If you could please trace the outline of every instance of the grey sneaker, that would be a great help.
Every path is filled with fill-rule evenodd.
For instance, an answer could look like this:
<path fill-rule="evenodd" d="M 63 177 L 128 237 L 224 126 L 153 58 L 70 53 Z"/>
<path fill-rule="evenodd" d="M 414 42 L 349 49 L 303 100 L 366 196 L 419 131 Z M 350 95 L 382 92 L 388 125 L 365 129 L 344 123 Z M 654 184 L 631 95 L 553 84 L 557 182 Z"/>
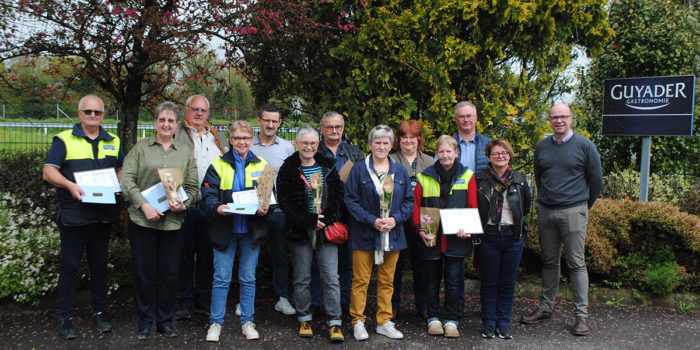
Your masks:
<path fill-rule="evenodd" d="M 239 302 L 236 306 L 235 311 L 235 315 L 239 317 L 241 316 L 241 313 L 240 304 Z"/>
<path fill-rule="evenodd" d="M 379 334 L 383 335 L 392 339 L 401 339 L 403 338 L 403 334 L 395 328 L 395 326 L 393 322 L 389 321 L 384 324 L 385 325 L 377 326 L 376 331 Z"/>
<path fill-rule="evenodd" d="M 296 314 L 296 312 L 294 308 L 289 302 L 287 298 L 281 297 L 275 305 L 274 309 L 279 312 L 283 313 L 285 315 L 292 315 Z"/>

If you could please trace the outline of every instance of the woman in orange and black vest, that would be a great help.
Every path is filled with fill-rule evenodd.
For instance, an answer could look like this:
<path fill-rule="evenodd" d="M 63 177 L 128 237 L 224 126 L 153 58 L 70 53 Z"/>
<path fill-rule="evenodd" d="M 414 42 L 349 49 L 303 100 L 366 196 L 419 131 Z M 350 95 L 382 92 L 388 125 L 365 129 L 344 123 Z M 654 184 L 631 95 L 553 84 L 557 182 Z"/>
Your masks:
<path fill-rule="evenodd" d="M 436 236 L 434 241 L 420 225 L 422 218 L 420 208 L 477 208 L 476 185 L 472 170 L 462 165 L 457 161 L 459 150 L 456 140 L 452 136 L 444 135 L 438 139 L 436 146 L 437 161 L 418 175 L 418 183 L 414 189 L 415 203 L 412 224 L 425 244 L 422 248 L 422 258 L 426 264 L 427 277 L 428 333 L 432 335 L 444 335 L 448 337 L 459 337 L 458 324 L 458 301 L 460 293 L 465 293 L 461 288 L 460 279 L 464 278 L 463 259 L 470 255 L 472 250 L 472 236 L 461 230 L 455 235 L 444 235 L 441 227 L 436 229 Z M 445 279 L 444 326 L 439 317 L 439 289 L 443 274 Z"/>

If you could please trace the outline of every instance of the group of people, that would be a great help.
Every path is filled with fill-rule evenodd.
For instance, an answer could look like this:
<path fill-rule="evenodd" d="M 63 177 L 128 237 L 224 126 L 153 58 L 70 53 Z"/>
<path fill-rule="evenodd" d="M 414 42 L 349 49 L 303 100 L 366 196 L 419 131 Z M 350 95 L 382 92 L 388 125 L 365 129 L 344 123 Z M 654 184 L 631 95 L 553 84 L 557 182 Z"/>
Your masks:
<path fill-rule="evenodd" d="M 324 308 L 330 342 L 344 342 L 341 314 L 350 314 L 354 339 L 367 340 L 365 308 L 372 269 L 377 266 L 376 333 L 394 339 L 404 338 L 393 322 L 399 311 L 404 266 L 411 261 L 416 314 L 426 322 L 428 334 L 459 338 L 458 322 L 465 304 L 464 260 L 474 252 L 481 279 L 482 337 L 512 339 L 511 316 L 517 272 L 528 228 L 526 221 L 532 201 L 527 179 L 509 165 L 515 155 L 509 142 L 502 139 L 493 140 L 476 132 L 477 108 L 472 102 L 458 102 L 453 113 L 458 133 L 438 137 L 434 157 L 423 152 L 424 141 L 421 124 L 414 120 L 402 121 L 395 131 L 387 125 L 375 125 L 366 136 L 370 153 L 366 157 L 356 146 L 343 140 L 344 117 L 336 112 L 326 112 L 319 122 L 322 140 L 316 128 L 300 126 L 293 144 L 276 135 L 283 119 L 274 104 L 262 106 L 256 119 L 261 131 L 256 135 L 247 120 L 232 123 L 228 139 L 208 124 L 209 101 L 199 94 L 187 99 L 183 122 L 177 105 L 165 101 L 155 109 L 155 135 L 139 141 L 125 157 L 117 137 L 100 127 L 105 105 L 96 95 L 87 95 L 78 104 L 80 123 L 55 137 L 43 171 L 44 179 L 58 188 L 59 211 L 57 217 L 61 238 L 61 260 L 59 282 L 60 335 L 69 340 L 78 336 L 72 324 L 75 278 L 83 251 L 87 249 L 93 296 L 93 320 L 99 332 L 110 332 L 112 325 L 105 310 L 107 258 L 110 224 L 115 218 L 115 205 L 83 203 L 84 190 L 75 183 L 74 172 L 114 168 L 121 181 L 122 194 L 129 203 L 129 233 L 134 269 L 135 308 L 139 339 L 149 339 L 154 318 L 157 331 L 168 338 L 177 336 L 172 319 L 187 320 L 196 312 L 210 317 L 206 341 L 219 341 L 225 316 L 236 251 L 239 255 L 238 272 L 240 303 L 234 307 L 246 339 L 260 338 L 254 322 L 257 263 L 262 241 L 267 239 L 270 250 L 275 311 L 297 316 L 300 337 L 313 337 L 312 320 L 316 310 Z M 534 165 L 537 188 L 538 229 L 543 259 L 542 295 L 539 307 L 521 318 L 521 323 L 535 323 L 551 317 L 559 279 L 562 244 L 576 307 L 572 334 L 588 335 L 587 310 L 588 279 L 584 259 L 587 216 L 602 187 L 600 157 L 593 143 L 572 131 L 573 116 L 565 104 L 551 107 L 548 118 L 554 134 L 537 144 Z M 274 198 L 268 209 L 258 208 L 254 216 L 237 214 L 228 206 L 236 192 L 254 189 L 268 165 L 276 170 Z M 170 201 L 165 212 L 152 207 L 141 192 L 160 182 L 158 168 L 181 168 L 185 200 Z M 477 208 L 483 232 L 443 232 L 442 225 L 429 226 L 439 218 L 424 214 L 450 208 Z M 289 255 L 291 254 L 294 304 L 289 301 Z M 346 224 L 349 232 L 345 240 L 328 234 L 341 231 Z M 440 285 L 444 281 L 444 303 L 440 309 Z"/>

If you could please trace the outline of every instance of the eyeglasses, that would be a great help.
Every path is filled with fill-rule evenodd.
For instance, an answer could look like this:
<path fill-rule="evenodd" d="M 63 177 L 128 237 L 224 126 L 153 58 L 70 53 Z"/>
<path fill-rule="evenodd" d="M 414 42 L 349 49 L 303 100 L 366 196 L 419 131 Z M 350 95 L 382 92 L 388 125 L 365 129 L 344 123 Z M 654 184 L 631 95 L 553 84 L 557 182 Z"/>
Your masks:
<path fill-rule="evenodd" d="M 565 119 L 571 117 L 571 115 L 559 115 L 555 116 L 549 116 L 548 120 L 553 121 L 563 119 Z"/>
<path fill-rule="evenodd" d="M 235 141 L 249 141 L 253 138 L 251 137 L 247 137 L 235 136 L 231 138 Z"/>
<path fill-rule="evenodd" d="M 383 130 L 388 132 L 392 130 L 390 127 L 382 125 L 378 125 L 373 128 L 376 130 Z"/>
<path fill-rule="evenodd" d="M 197 113 L 207 113 L 208 111 L 208 109 L 193 107 L 188 107 L 192 112 Z"/>
<path fill-rule="evenodd" d="M 103 115 L 104 113 L 104 111 L 96 110 L 81 110 L 81 112 L 88 116 L 93 114 L 98 117 Z"/>
<path fill-rule="evenodd" d="M 299 142 L 303 149 L 304 148 L 314 148 L 318 146 L 319 142 L 317 141 L 310 142 L 306 141 L 302 142 Z"/>
<path fill-rule="evenodd" d="M 344 127 L 344 125 L 323 125 L 321 126 L 325 129 L 332 130 L 342 130 Z"/>
<path fill-rule="evenodd" d="M 489 156 L 498 157 L 502 157 L 504 158 L 510 154 L 507 152 L 493 152 L 489 154 L 491 155 Z"/>

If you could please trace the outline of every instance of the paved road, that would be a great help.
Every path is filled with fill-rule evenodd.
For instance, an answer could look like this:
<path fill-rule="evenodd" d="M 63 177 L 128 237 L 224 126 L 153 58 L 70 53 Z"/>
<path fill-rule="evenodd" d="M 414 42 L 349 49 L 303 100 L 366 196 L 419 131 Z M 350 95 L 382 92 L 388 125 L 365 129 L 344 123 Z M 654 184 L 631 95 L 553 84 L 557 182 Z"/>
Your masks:
<path fill-rule="evenodd" d="M 459 324 L 460 338 L 449 339 L 427 335 L 425 323 L 417 318 L 412 310 L 412 295 L 404 296 L 402 310 L 397 321 L 397 328 L 405 334 L 404 340 L 392 340 L 376 334 L 374 330 L 376 324 L 371 316 L 366 324 L 371 337 L 367 341 L 357 342 L 352 338 L 350 322 L 348 316 L 343 317 L 346 342 L 336 345 L 328 343 L 327 328 L 322 316 L 313 322 L 314 339 L 302 339 L 296 336 L 298 324 L 295 317 L 282 315 L 272 310 L 272 298 L 263 296 L 257 299 L 256 323 L 262 338 L 257 341 L 246 341 L 240 333 L 240 325 L 235 315 L 227 315 L 219 344 L 204 342 L 209 318 L 197 315 L 191 320 L 174 324 L 180 335 L 172 340 L 156 335 L 146 341 L 136 341 L 136 327 L 133 315 L 133 302 L 129 289 L 111 297 L 110 313 L 114 324 L 113 332 L 103 335 L 95 331 L 90 321 L 89 298 L 81 298 L 74 322 L 78 332 L 78 339 L 67 341 L 58 336 L 57 328 L 55 298 L 50 298 L 37 307 L 23 307 L 6 303 L 0 305 L 0 348 L 5 349 L 216 349 L 220 348 L 269 349 L 480 349 L 700 349 L 700 312 L 685 312 L 673 309 L 618 306 L 595 304 L 590 307 L 592 333 L 585 337 L 573 337 L 569 332 L 573 307 L 569 302 L 559 303 L 553 318 L 540 324 L 525 326 L 514 322 L 514 340 L 481 339 L 478 297 L 469 297 L 465 316 Z M 514 320 L 536 305 L 536 299 L 516 299 L 514 310 Z M 369 297 L 368 311 L 376 311 L 376 298 Z M 235 305 L 235 299 L 229 299 L 229 308 Z"/>

